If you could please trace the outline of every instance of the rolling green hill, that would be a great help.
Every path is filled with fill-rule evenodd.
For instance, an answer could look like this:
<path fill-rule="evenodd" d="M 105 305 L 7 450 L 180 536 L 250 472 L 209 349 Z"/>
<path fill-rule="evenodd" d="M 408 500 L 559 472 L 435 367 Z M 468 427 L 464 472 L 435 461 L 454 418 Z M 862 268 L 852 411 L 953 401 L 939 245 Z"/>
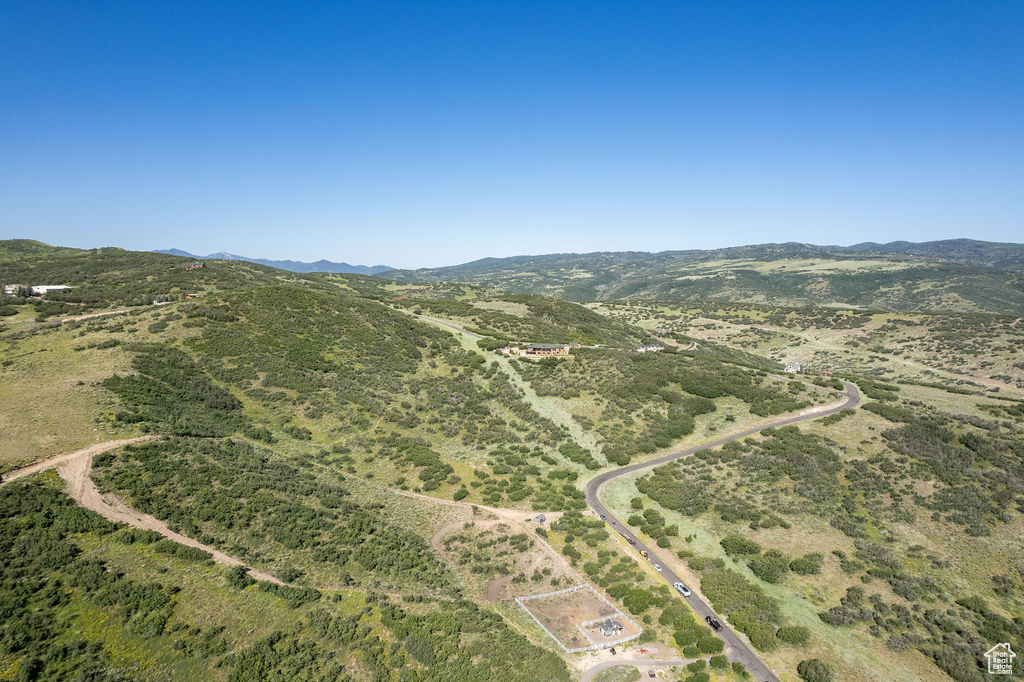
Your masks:
<path fill-rule="evenodd" d="M 938 309 L 1019 313 L 1024 310 L 1024 276 L 1020 272 L 1024 246 L 953 240 L 923 244 L 861 245 L 846 248 L 797 244 L 770 244 L 703 251 L 676 251 L 656 253 L 616 252 L 530 256 L 482 260 L 445 268 L 381 273 L 383 277 L 412 282 L 459 281 L 488 284 L 516 292 L 542 294 L 580 301 L 627 299 L 708 300 L 799 306 L 841 305 L 884 310 L 909 311 Z"/>
<path fill-rule="evenodd" d="M 800 408 L 813 412 L 834 402 L 837 379 L 816 373 L 825 366 L 858 383 L 868 401 L 861 408 L 776 429 L 654 469 L 623 476 L 606 487 L 604 500 L 667 564 L 742 630 L 770 666 L 791 678 L 803 658 L 827 659 L 842 679 L 975 679 L 983 640 L 1021 642 L 1024 574 L 1003 559 L 1021 554 L 1024 476 L 1017 316 L 883 313 L 853 309 L 639 301 L 579 302 L 474 284 L 400 281 L 346 274 L 295 274 L 244 262 L 207 261 L 114 249 L 74 250 L 20 241 L 0 243 L 0 280 L 73 287 L 42 299 L 10 297 L 0 301 L 0 400 L 18 407 L 1 413 L 0 472 L 96 443 L 147 434 L 157 436 L 97 455 L 87 476 L 104 493 L 253 569 L 218 567 L 206 550 L 162 539 L 157 531 L 112 524 L 72 503 L 54 471 L 4 483 L 0 493 L 0 679 L 66 677 L 77 671 L 142 679 L 575 679 L 578 660 L 567 656 L 509 600 L 588 581 L 645 628 L 645 643 L 671 656 L 697 657 L 722 647 L 614 530 L 587 512 L 583 486 L 595 474 L 744 430 Z M 910 255 L 831 255 L 782 244 L 693 259 L 680 282 L 713 299 L 715 280 L 757 296 L 797 297 L 811 276 L 856 301 L 962 305 L 1017 296 L 997 279 L 1020 274 Z M 676 273 L 679 254 L 595 254 L 591 275 L 643 293 L 637 274 L 645 265 Z M 943 271 L 985 273 L 992 290 L 911 289 L 908 277 Z M 524 342 L 581 342 L 570 356 L 535 360 L 502 353 L 500 345 Z M 570 263 L 568 255 L 537 258 L 508 277 L 537 277 L 542 263 Z M 810 373 L 777 376 L 787 358 L 803 360 Z M 640 354 L 635 345 L 657 339 L 665 349 Z M 550 514 L 545 527 L 527 525 L 538 511 Z M 587 280 L 582 270 L 564 271 L 564 282 Z M 714 682 L 741 678 L 723 671 Z"/>

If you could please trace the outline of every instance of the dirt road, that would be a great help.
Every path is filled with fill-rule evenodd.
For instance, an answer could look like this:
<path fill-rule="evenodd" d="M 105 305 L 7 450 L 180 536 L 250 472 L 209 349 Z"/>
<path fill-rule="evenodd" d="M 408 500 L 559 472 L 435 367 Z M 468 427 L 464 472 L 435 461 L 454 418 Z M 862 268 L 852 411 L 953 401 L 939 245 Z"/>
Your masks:
<path fill-rule="evenodd" d="M 588 682 L 599 673 L 610 668 L 621 666 L 635 666 L 642 673 L 655 668 L 681 667 L 697 659 L 652 660 L 638 659 L 622 659 L 602 662 L 586 670 L 581 677 L 581 682 Z"/>
<path fill-rule="evenodd" d="M 121 310 L 108 311 L 86 314 L 65 318 L 61 320 L 61 324 L 99 317 L 126 314 L 129 312 L 126 308 Z"/>
<path fill-rule="evenodd" d="M 21 468 L 10 471 L 3 475 L 2 482 L 6 483 L 56 466 L 69 459 L 87 457 L 91 458 L 104 452 L 134 443 L 154 438 L 155 436 L 148 435 L 125 439 L 108 441 L 96 444 L 80 450 L 51 457 Z"/>
<path fill-rule="evenodd" d="M 435 497 L 425 494 L 384 487 L 389 492 L 411 498 L 424 500 L 448 506 L 453 506 L 468 509 L 476 508 L 480 512 L 485 512 L 493 515 L 498 518 L 520 526 L 527 525 L 527 531 L 532 520 L 539 512 L 535 512 L 514 509 L 494 507 L 472 502 L 465 502 Z M 544 512 L 547 524 L 553 522 L 561 517 L 564 512 L 558 511 Z M 348 477 L 368 483 L 369 482 L 356 476 Z"/>
<path fill-rule="evenodd" d="M 171 530 L 164 522 L 130 507 L 114 495 L 103 495 L 90 478 L 93 456 L 126 445 L 154 438 L 156 436 L 143 436 L 135 438 L 104 442 L 81 450 L 53 457 L 9 473 L 2 480 L 6 483 L 56 466 L 58 474 L 65 480 L 65 492 L 80 505 L 111 521 L 126 524 L 135 528 L 157 532 L 164 537 L 180 544 L 196 548 L 210 553 L 214 561 L 229 566 L 245 566 L 254 579 L 281 585 L 286 584 L 273 576 L 248 566 L 241 561 L 222 552 Z"/>
<path fill-rule="evenodd" d="M 416 317 L 466 335 L 474 339 L 481 339 L 484 337 L 477 333 L 465 329 L 449 321 L 424 315 L 418 315 L 414 313 L 409 313 Z"/>

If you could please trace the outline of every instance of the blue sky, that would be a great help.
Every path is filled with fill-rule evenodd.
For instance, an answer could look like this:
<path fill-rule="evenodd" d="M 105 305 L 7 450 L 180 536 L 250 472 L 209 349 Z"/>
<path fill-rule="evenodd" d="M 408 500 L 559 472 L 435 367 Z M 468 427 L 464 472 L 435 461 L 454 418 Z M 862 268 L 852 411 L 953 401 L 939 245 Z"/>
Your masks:
<path fill-rule="evenodd" d="M 25 237 L 78 247 L 169 248 L 307 260 L 324 259 L 405 267 L 451 264 L 488 256 L 574 251 L 685 249 L 777 241 L 834 243 L 967 237 L 1024 242 L 1024 2 L 765 3 L 713 2 L 424 2 L 395 3 L 45 2 L 0 0 L 0 238 Z"/>

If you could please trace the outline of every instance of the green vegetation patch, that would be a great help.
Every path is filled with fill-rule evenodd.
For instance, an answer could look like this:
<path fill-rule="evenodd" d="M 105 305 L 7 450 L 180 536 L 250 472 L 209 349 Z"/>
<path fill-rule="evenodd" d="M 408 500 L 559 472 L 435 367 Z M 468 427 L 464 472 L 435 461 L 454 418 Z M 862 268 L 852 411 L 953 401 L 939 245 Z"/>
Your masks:
<path fill-rule="evenodd" d="M 419 586 L 428 592 L 454 594 L 447 571 L 421 537 L 386 523 L 375 505 L 358 505 L 347 499 L 350 491 L 266 450 L 244 442 L 173 438 L 128 446 L 121 455 L 104 454 L 93 461 L 97 483 L 126 497 L 135 507 L 165 521 L 187 535 L 259 565 L 275 562 L 308 571 L 322 584 L 354 584 L 375 578 L 389 580 L 394 584 Z"/>
<path fill-rule="evenodd" d="M 114 416 L 116 421 L 125 424 L 144 423 L 145 427 L 171 434 L 213 437 L 228 435 L 240 429 L 246 422 L 239 401 L 229 392 L 214 384 L 187 354 L 176 348 L 154 344 L 136 344 L 130 348 L 134 352 L 133 367 L 138 374 L 123 376 L 115 375 L 101 383 L 120 398 L 122 407 Z"/>
<path fill-rule="evenodd" d="M 577 421 L 601 434 L 603 455 L 614 463 L 625 464 L 637 453 L 649 453 L 669 445 L 694 431 L 696 417 L 716 410 L 713 399 L 731 396 L 748 403 L 752 412 L 762 416 L 798 409 L 809 404 L 766 379 L 763 374 L 713 359 L 666 351 L 659 353 L 641 353 L 611 349 L 585 349 L 576 353 L 572 362 L 549 360 L 534 362 L 521 361 L 512 364 L 540 396 L 552 395 L 571 401 L 570 409 L 577 409 Z M 579 413 L 581 405 L 590 405 L 589 414 L 600 414 L 597 420 Z"/>
<path fill-rule="evenodd" d="M 206 560 L 163 551 L 165 541 L 155 542 L 155 534 L 118 527 L 73 504 L 59 489 L 57 480 L 37 478 L 0 488 L 0 654 L 18 679 L 194 679 L 233 680 L 298 679 L 324 681 L 391 678 L 394 671 L 404 669 L 428 679 L 459 680 L 542 681 L 570 679 L 562 659 L 535 646 L 495 614 L 464 600 L 438 600 L 416 595 L 397 603 L 382 595 L 352 593 L 298 600 L 290 596 L 294 589 L 221 577 L 215 570 L 188 570 L 188 562 Z M 85 555 L 77 542 L 90 545 L 90 554 L 112 553 L 132 564 L 132 572 L 156 576 L 148 580 L 130 577 L 103 559 Z M 258 614 L 259 623 L 248 622 L 231 607 Z M 202 612 L 202 623 L 192 621 L 198 607 Z"/>

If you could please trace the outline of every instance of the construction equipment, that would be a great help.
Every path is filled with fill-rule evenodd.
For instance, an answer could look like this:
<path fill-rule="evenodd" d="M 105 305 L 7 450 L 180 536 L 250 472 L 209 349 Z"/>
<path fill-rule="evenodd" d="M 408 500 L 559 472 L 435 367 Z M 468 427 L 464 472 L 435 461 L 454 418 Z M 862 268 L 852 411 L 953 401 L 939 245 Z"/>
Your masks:
<path fill-rule="evenodd" d="M 640 549 L 639 552 L 642 557 L 647 558 L 649 557 L 648 551 L 644 549 Z"/>

